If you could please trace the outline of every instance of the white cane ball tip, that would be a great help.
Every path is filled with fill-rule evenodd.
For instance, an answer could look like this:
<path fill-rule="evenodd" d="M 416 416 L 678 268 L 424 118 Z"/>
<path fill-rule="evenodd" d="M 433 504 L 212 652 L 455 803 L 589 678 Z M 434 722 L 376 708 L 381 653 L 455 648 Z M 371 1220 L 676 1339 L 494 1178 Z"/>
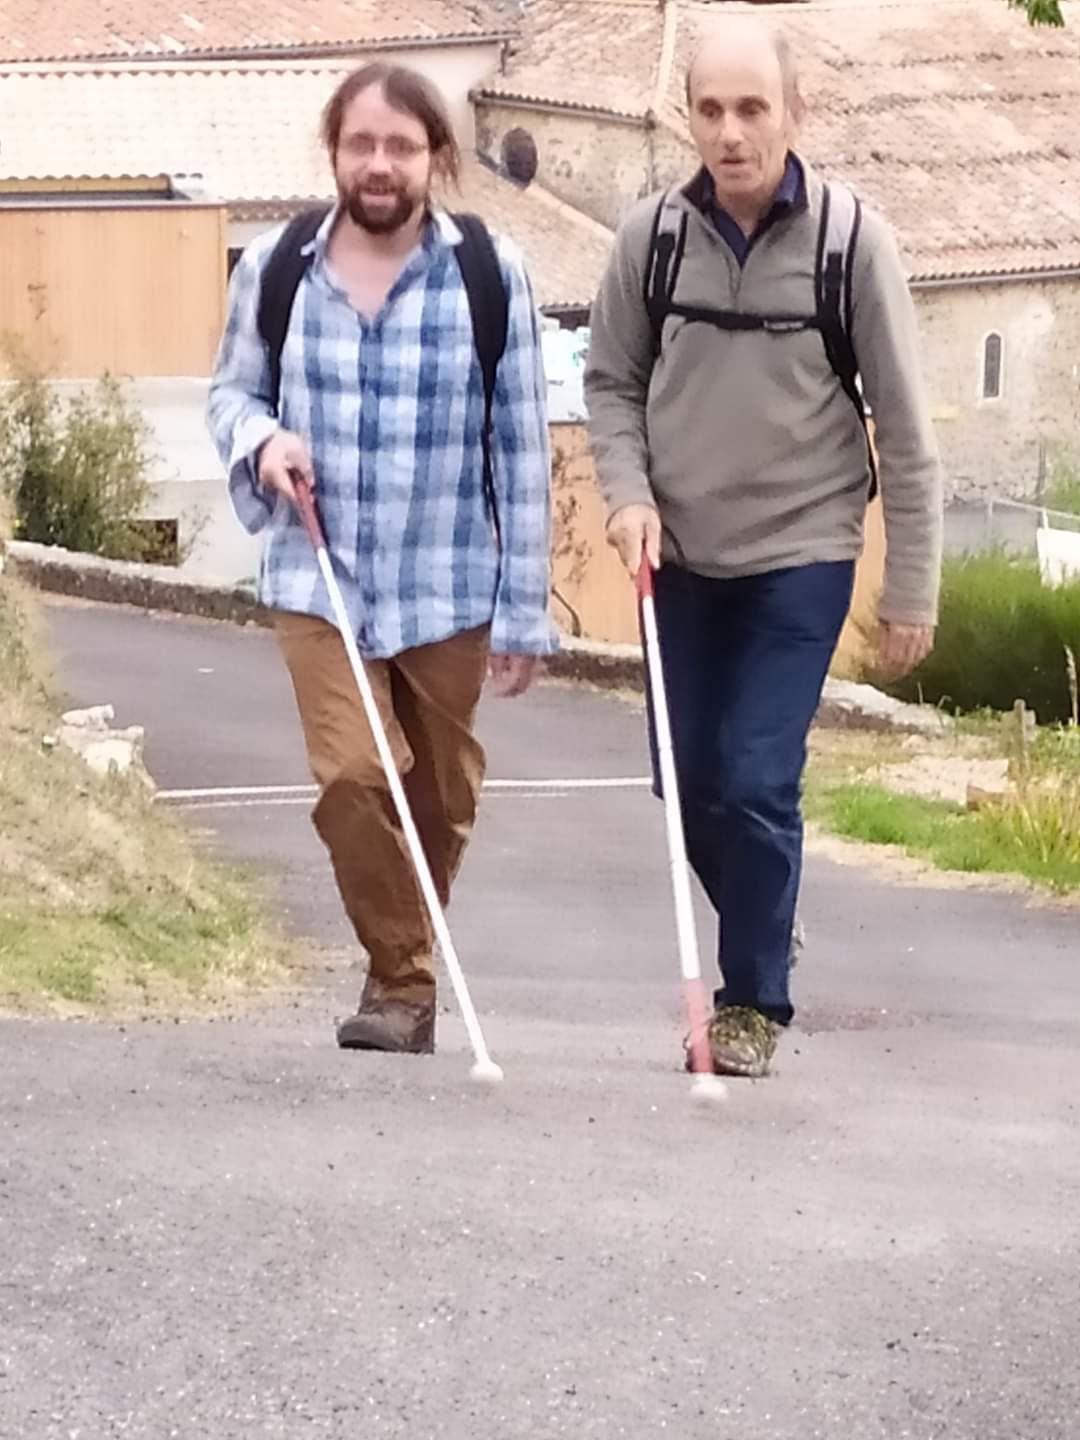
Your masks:
<path fill-rule="evenodd" d="M 474 1083 L 482 1085 L 497 1085 L 502 1083 L 504 1079 L 504 1073 L 500 1066 L 490 1059 L 478 1061 L 474 1064 L 470 1072 L 470 1078 Z"/>
<path fill-rule="evenodd" d="M 709 1104 L 722 1103 L 728 1099 L 728 1092 L 727 1088 L 721 1079 L 714 1075 L 697 1075 L 693 1080 L 690 1093 L 692 1101 L 702 1104 Z"/>

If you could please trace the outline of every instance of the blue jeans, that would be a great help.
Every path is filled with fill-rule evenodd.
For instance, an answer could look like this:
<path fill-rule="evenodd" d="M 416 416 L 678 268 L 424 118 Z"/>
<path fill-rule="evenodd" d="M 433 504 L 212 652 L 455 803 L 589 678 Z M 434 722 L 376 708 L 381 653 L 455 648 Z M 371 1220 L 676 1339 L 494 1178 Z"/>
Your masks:
<path fill-rule="evenodd" d="M 849 607 L 854 575 L 853 561 L 815 564 L 730 580 L 710 579 L 668 564 L 655 577 L 656 607 L 689 860 L 717 913 L 722 984 L 716 1004 L 749 1006 L 786 1025 L 794 1014 L 789 995 L 790 946 L 802 866 L 801 780 L 806 758 L 806 742 L 832 656 Z M 650 710 L 650 738 L 657 792 L 660 779 Z"/>

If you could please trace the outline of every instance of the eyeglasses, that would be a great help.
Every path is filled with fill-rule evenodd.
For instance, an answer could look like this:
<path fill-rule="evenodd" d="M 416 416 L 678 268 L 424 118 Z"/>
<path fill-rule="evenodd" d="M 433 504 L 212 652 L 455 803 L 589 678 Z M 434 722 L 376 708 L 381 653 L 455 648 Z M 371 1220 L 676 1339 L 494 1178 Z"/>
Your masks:
<path fill-rule="evenodd" d="M 392 135 L 381 139 L 369 134 L 361 133 L 348 136 L 342 143 L 342 147 L 349 155 L 362 159 L 371 159 L 381 149 L 389 161 L 399 164 L 413 161 L 430 148 L 428 145 L 399 135 Z"/>

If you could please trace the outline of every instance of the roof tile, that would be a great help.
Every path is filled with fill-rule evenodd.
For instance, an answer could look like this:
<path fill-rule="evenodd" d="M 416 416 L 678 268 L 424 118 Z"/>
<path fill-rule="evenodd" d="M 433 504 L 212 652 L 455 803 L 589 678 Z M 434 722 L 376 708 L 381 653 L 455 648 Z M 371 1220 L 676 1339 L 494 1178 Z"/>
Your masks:
<path fill-rule="evenodd" d="M 462 38 L 502 35 L 513 30 L 512 15 L 502 0 L 392 0 L 299 0 L 169 0 L 0 0 L 0 64 L 43 60 L 193 56 L 206 53 Z"/>
<path fill-rule="evenodd" d="M 798 54 L 809 111 L 800 149 L 824 171 L 849 181 L 867 201 L 881 209 L 898 230 L 913 278 L 939 278 L 1080 266 L 1080 141 L 1067 117 L 1080 114 L 1080 3 L 1065 0 L 1066 29 L 1033 28 L 1000 0 L 812 0 L 773 7 L 770 18 L 783 24 Z M 483 93 L 495 97 L 527 96 L 541 103 L 603 109 L 643 119 L 653 104 L 664 29 L 660 7 L 637 0 L 530 0 L 527 24 L 504 75 Z M 686 136 L 685 70 L 702 25 L 717 14 L 716 4 L 679 0 L 676 44 L 658 120 Z M 604 49 L 603 75 L 595 77 L 594 57 Z M 607 43 L 613 33 L 628 39 L 616 47 Z M 695 162 L 687 143 L 687 168 Z"/>

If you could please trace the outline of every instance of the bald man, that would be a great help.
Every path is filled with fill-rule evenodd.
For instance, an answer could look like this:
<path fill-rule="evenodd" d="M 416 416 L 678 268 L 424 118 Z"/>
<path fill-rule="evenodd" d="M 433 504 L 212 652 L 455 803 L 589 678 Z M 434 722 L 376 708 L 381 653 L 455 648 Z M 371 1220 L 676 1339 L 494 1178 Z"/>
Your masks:
<path fill-rule="evenodd" d="M 879 481 L 888 543 L 880 604 L 880 666 L 895 676 L 916 666 L 932 649 L 939 587 L 942 519 L 941 471 L 922 381 L 914 313 L 897 247 L 886 223 L 835 181 L 827 185 L 795 149 L 802 105 L 794 59 L 782 38 L 754 19 L 715 24 L 686 76 L 690 134 L 703 163 L 689 184 L 636 205 L 621 227 L 593 314 L 586 388 L 593 451 L 609 510 L 608 537 L 632 573 L 645 553 L 652 566 L 689 857 L 718 915 L 721 984 L 709 1030 L 715 1071 L 757 1078 L 768 1073 L 779 1035 L 794 1015 L 790 992 L 791 945 L 802 863 L 801 783 L 809 729 L 849 604 L 868 500 Z M 868 403 L 875 425 L 876 474 L 865 425 Z"/>

